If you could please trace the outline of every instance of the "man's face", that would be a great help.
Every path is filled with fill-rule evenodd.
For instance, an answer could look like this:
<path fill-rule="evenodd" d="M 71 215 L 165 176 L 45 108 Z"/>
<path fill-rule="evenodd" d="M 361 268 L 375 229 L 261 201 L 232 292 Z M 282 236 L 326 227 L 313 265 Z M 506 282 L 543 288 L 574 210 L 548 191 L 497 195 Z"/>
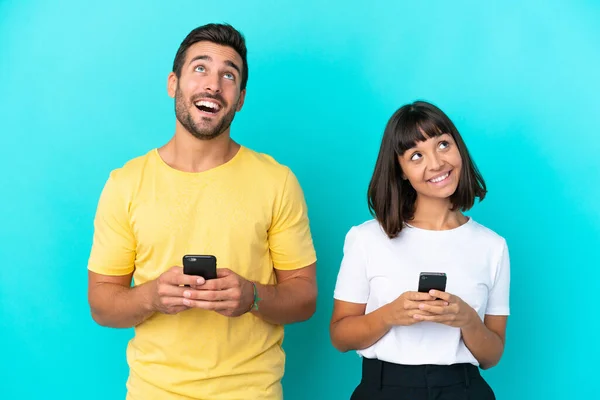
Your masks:
<path fill-rule="evenodd" d="M 194 43 L 187 49 L 185 61 L 178 79 L 174 73 L 169 74 L 168 87 L 169 95 L 175 98 L 175 109 L 177 121 L 191 134 L 201 140 L 209 140 L 217 137 L 228 130 L 236 112 L 242 109 L 246 90 L 240 91 L 241 82 L 242 60 L 238 53 L 232 48 L 205 41 Z"/>

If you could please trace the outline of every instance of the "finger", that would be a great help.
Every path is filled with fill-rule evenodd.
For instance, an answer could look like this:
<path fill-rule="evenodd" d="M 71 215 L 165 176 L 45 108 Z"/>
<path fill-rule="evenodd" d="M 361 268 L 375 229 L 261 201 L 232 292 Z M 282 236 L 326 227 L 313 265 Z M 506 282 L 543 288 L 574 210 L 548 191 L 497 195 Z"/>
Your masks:
<path fill-rule="evenodd" d="M 448 304 L 449 303 L 439 300 L 428 300 L 420 302 L 419 301 L 415 301 L 405 300 L 404 304 L 403 305 L 405 310 L 419 309 L 419 305 L 421 304 L 425 304 L 435 306 L 447 306 Z"/>
<path fill-rule="evenodd" d="M 218 311 L 233 310 L 235 307 L 235 303 L 228 301 L 211 301 L 195 300 L 184 298 L 183 300 L 183 304 L 189 307 L 213 311 Z"/>
<path fill-rule="evenodd" d="M 159 300 L 162 306 L 162 307 L 168 309 L 181 307 L 188 308 L 188 307 L 183 304 L 184 297 L 164 297 Z"/>
<path fill-rule="evenodd" d="M 213 279 L 207 280 L 203 286 L 199 289 L 206 290 L 212 290 L 210 291 L 219 290 L 226 290 L 235 286 L 236 280 L 232 275 L 226 275 L 228 276 L 220 277 Z"/>
<path fill-rule="evenodd" d="M 418 309 L 418 307 L 420 303 L 415 301 L 405 300 L 403 305 L 404 307 L 404 309 L 409 310 Z"/>
<path fill-rule="evenodd" d="M 414 318 L 422 321 L 427 321 L 441 323 L 448 322 L 453 320 L 452 316 L 447 314 L 439 315 L 425 315 L 421 313 L 420 314 L 416 314 L 415 313 Z"/>
<path fill-rule="evenodd" d="M 451 312 L 448 307 L 429 305 L 431 304 L 420 303 L 417 307 L 421 310 L 427 311 L 433 314 L 438 314 L 438 315 L 442 314 L 446 314 L 450 312 Z"/>
<path fill-rule="evenodd" d="M 449 293 L 436 290 L 433 289 L 429 291 L 429 294 L 433 297 L 437 299 L 442 299 L 442 300 L 450 302 L 451 295 Z"/>
<path fill-rule="evenodd" d="M 172 315 L 177 314 L 181 312 L 189 309 L 189 307 L 184 305 L 182 306 L 172 306 L 167 309 L 167 313 Z"/>
<path fill-rule="evenodd" d="M 418 301 L 412 302 L 414 301 L 408 301 L 407 299 L 407 303 L 411 303 L 415 304 L 415 306 L 409 308 L 418 308 L 419 303 L 420 304 L 425 304 L 435 306 L 447 306 L 450 304 L 449 303 L 443 300 L 432 300 Z"/>
<path fill-rule="evenodd" d="M 183 293 L 183 297 L 194 300 L 209 301 L 220 301 L 233 300 L 232 290 L 211 290 L 202 289 L 198 290 L 185 290 Z"/>
<path fill-rule="evenodd" d="M 218 268 L 217 271 L 217 278 L 220 278 L 228 276 L 235 273 L 229 269 L 225 268 Z"/>
<path fill-rule="evenodd" d="M 415 309 L 416 310 L 411 310 L 408 312 L 408 316 L 415 319 L 421 319 L 416 316 L 418 315 L 422 317 L 425 316 L 433 316 L 435 315 L 423 310 Z"/>
<path fill-rule="evenodd" d="M 160 298 L 171 297 L 175 297 L 179 298 L 183 297 L 183 294 L 186 289 L 186 287 L 173 285 L 163 283 L 158 286 L 158 287 L 157 291 Z"/>
<path fill-rule="evenodd" d="M 188 275 L 183 274 L 179 275 L 175 275 L 174 278 L 174 285 L 183 285 L 196 286 L 196 287 L 204 285 L 206 281 L 203 277 L 192 275 Z"/>
<path fill-rule="evenodd" d="M 184 285 L 188 285 L 191 283 L 198 284 L 198 278 L 200 277 L 188 275 L 183 274 L 183 267 L 174 266 L 159 276 L 158 281 L 159 285 L 160 283 L 167 284 L 175 286 Z"/>
<path fill-rule="evenodd" d="M 407 297 L 408 300 L 415 301 L 426 301 L 437 300 L 429 294 L 430 293 L 417 292 L 408 292 Z"/>
<path fill-rule="evenodd" d="M 434 306 L 447 306 L 450 304 L 446 301 L 442 300 L 435 300 L 431 301 L 427 301 L 421 302 L 418 304 L 422 303 Z"/>

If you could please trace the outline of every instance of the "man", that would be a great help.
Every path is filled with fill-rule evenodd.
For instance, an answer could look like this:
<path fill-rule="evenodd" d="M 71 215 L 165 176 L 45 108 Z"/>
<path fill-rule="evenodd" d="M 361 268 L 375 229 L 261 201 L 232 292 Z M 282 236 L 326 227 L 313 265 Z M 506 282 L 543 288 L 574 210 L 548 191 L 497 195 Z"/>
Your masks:
<path fill-rule="evenodd" d="M 168 94 L 175 99 L 176 122 L 175 135 L 165 145 L 131 161 L 111 173 L 100 198 L 95 221 L 94 239 L 89 262 L 89 302 L 94 320 L 101 325 L 113 327 L 135 327 L 135 336 L 128 345 L 127 356 L 130 372 L 127 384 L 128 399 L 281 399 L 285 356 L 282 350 L 283 325 L 308 319 L 315 311 L 316 297 L 315 256 L 303 193 L 293 173 L 266 155 L 255 152 L 233 141 L 230 136 L 230 124 L 244 103 L 248 70 L 244 37 L 230 25 L 210 24 L 194 29 L 181 44 L 168 77 Z M 182 257 L 187 254 L 215 255 L 218 264 L 217 279 L 206 279 L 182 273 Z"/>

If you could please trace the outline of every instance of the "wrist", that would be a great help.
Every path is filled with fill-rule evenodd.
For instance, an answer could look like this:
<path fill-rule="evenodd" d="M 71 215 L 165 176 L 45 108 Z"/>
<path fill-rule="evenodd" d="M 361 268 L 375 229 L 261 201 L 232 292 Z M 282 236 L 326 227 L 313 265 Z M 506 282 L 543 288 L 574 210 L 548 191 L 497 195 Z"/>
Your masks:
<path fill-rule="evenodd" d="M 247 281 L 249 284 L 249 300 L 246 304 L 249 306 L 245 309 L 249 312 L 258 311 L 258 301 L 260 300 L 258 294 L 258 286 L 255 282 L 251 281 Z"/>
<path fill-rule="evenodd" d="M 464 331 L 469 332 L 478 329 L 482 322 L 479 317 L 478 313 L 473 309 L 471 309 L 468 315 L 467 321 L 465 323 L 461 329 Z"/>
<path fill-rule="evenodd" d="M 158 309 L 155 303 L 153 294 L 157 291 L 153 288 L 157 283 L 156 281 L 152 281 L 145 284 L 141 285 L 137 287 L 139 298 L 139 302 L 145 312 L 150 312 L 152 313 L 157 311 Z"/>
<path fill-rule="evenodd" d="M 387 330 L 391 329 L 394 325 L 392 322 L 392 319 L 390 313 L 390 308 L 389 304 L 386 304 L 378 309 L 376 312 L 379 312 L 379 319 L 383 325 L 383 327 Z"/>

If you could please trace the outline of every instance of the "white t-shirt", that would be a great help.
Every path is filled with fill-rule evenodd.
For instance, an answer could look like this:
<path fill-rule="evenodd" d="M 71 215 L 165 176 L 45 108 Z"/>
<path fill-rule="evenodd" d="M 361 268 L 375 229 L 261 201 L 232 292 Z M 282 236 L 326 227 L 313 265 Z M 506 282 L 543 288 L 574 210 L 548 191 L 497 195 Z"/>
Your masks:
<path fill-rule="evenodd" d="M 486 315 L 509 315 L 509 298 L 510 270 L 508 248 L 504 239 L 489 229 L 470 219 L 465 224 L 452 230 L 435 231 L 406 226 L 395 239 L 389 239 L 377 221 L 371 220 L 350 229 L 345 239 L 344 254 L 334 293 L 335 299 L 353 303 L 366 304 L 366 314 L 371 312 L 394 300 L 406 291 L 417 291 L 420 272 L 443 272 L 447 274 L 446 292 L 456 295 L 476 310 L 481 319 Z M 462 340 L 460 329 L 437 323 L 423 321 L 410 326 L 395 326 L 377 342 L 371 346 L 357 352 L 361 356 L 405 365 L 470 363 L 479 364 Z"/>

